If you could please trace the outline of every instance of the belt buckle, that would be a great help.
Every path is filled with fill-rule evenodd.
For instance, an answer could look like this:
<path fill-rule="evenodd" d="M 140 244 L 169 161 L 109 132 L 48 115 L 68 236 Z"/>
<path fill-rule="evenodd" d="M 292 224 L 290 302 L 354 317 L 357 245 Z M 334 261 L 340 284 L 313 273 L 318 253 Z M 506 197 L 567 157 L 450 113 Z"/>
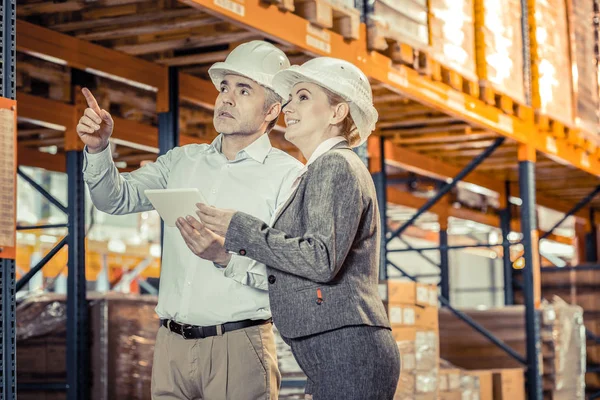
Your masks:
<path fill-rule="evenodd" d="M 192 339 L 194 338 L 190 335 L 191 336 L 187 336 L 186 332 L 190 332 L 193 327 L 194 329 L 194 326 L 185 324 L 187 325 L 182 325 L 182 327 L 181 336 L 185 339 Z M 200 331 L 201 338 L 203 338 L 204 337 L 202 327 L 197 327 Z"/>

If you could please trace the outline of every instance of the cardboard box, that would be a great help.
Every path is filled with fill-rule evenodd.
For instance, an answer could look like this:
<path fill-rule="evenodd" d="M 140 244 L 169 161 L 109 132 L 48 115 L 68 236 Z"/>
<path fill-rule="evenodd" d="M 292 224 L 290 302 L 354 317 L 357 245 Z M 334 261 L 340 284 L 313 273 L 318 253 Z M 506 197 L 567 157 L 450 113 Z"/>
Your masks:
<path fill-rule="evenodd" d="M 449 390 L 448 387 L 448 375 L 444 373 L 444 370 L 440 370 L 440 373 L 438 377 L 438 389 L 440 392 L 444 392 Z"/>
<path fill-rule="evenodd" d="M 439 369 L 439 338 L 437 333 L 429 331 L 419 331 L 418 329 L 415 343 L 416 365 L 416 369 L 419 371 L 431 371 Z"/>
<path fill-rule="evenodd" d="M 413 371 L 416 367 L 415 343 L 416 337 L 416 327 L 402 327 L 392 329 L 392 334 L 398 346 L 401 358 L 401 365 L 402 371 Z"/>
<path fill-rule="evenodd" d="M 440 369 L 439 374 L 439 381 L 438 387 L 440 391 L 446 392 L 450 392 L 460 390 L 461 386 L 461 370 L 452 368 L 453 369 Z"/>
<path fill-rule="evenodd" d="M 494 400 L 525 400 L 525 386 L 524 373 L 523 369 L 502 369 L 493 371 L 493 386 Z"/>
<path fill-rule="evenodd" d="M 414 398 L 415 388 L 415 376 L 412 372 L 407 372 L 403 370 L 400 375 L 396 392 L 393 400 L 408 400 Z"/>
<path fill-rule="evenodd" d="M 392 334 L 396 342 L 411 341 L 415 342 L 417 334 L 417 327 L 409 327 L 401 326 L 399 327 L 392 327 Z"/>
<path fill-rule="evenodd" d="M 463 400 L 462 391 L 458 391 L 444 392 L 440 391 L 438 394 L 438 399 L 441 400 Z"/>
<path fill-rule="evenodd" d="M 493 393 L 493 371 L 489 370 L 474 370 L 472 371 L 464 371 L 464 373 L 470 375 L 479 377 L 479 400 L 494 400 Z"/>
<path fill-rule="evenodd" d="M 411 399 L 418 400 L 436 400 L 438 399 L 438 395 L 437 390 L 436 392 L 428 393 L 424 393 L 413 395 L 414 397 Z"/>
<path fill-rule="evenodd" d="M 439 331 L 439 322 L 438 307 L 426 306 L 424 307 L 416 307 L 416 327 L 437 332 Z"/>
<path fill-rule="evenodd" d="M 430 285 L 418 283 L 416 285 L 416 300 L 415 304 L 420 306 L 427 307 L 438 307 L 438 289 L 436 285 Z"/>
<path fill-rule="evenodd" d="M 387 301 L 390 305 L 395 304 L 399 304 L 412 305 L 416 304 L 416 287 L 414 282 L 396 281 L 388 281 L 387 290 Z"/>
<path fill-rule="evenodd" d="M 415 305 L 408 305 L 390 304 L 388 310 L 390 323 L 392 324 L 392 330 L 396 326 L 416 326 L 416 313 L 417 311 Z"/>
<path fill-rule="evenodd" d="M 437 369 L 432 371 L 424 372 L 417 372 L 415 375 L 415 393 L 433 393 L 437 391 L 437 380 L 438 376 L 437 373 Z"/>

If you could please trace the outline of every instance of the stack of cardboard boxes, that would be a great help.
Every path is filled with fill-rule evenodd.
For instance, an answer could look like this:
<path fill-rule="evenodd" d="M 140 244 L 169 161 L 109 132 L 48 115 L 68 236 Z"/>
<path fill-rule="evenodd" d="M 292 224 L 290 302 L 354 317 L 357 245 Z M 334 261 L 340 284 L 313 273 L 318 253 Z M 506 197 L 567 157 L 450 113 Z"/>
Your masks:
<path fill-rule="evenodd" d="M 397 400 L 437 400 L 437 394 L 439 363 L 439 332 L 437 298 L 437 287 L 433 285 L 416 284 L 412 282 L 390 281 L 385 286 L 385 293 L 381 293 L 385 301 L 392 327 L 392 331 L 399 348 L 402 360 L 402 370 L 395 398 Z"/>

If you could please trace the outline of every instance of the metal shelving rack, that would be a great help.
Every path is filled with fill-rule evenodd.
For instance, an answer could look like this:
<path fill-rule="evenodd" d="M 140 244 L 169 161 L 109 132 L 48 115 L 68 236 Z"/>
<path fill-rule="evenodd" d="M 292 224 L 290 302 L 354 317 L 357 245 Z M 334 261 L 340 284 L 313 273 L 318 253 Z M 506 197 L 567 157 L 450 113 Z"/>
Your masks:
<path fill-rule="evenodd" d="M 584 157 L 586 151 L 572 145 L 573 137 L 556 137 L 551 133 L 538 128 L 534 120 L 504 114 L 500 109 L 437 82 L 431 82 L 407 66 L 393 66 L 389 58 L 376 52 L 366 51 L 365 26 L 361 25 L 359 40 L 348 41 L 334 32 L 328 32 L 326 46 L 329 52 L 313 47 L 306 39 L 310 23 L 295 14 L 283 12 L 275 6 L 267 6 L 259 0 L 247 0 L 243 2 L 217 2 L 210 0 L 184 0 L 188 5 L 293 46 L 310 54 L 337 57 L 359 64 L 368 76 L 396 93 L 498 134 L 498 139 L 458 173 L 421 207 L 411 220 L 395 230 L 384 229 L 381 252 L 380 277 L 387 280 L 387 267 L 403 270 L 389 260 L 387 243 L 400 235 L 422 214 L 428 210 L 507 140 L 513 140 L 519 144 L 519 196 L 523 202 L 520 211 L 525 263 L 522 288 L 526 302 L 527 354 L 525 359 L 450 304 L 449 252 L 461 246 L 448 246 L 447 223 L 441 222 L 440 247 L 441 303 L 474 328 L 527 367 L 527 391 L 529 399 L 541 399 L 539 322 L 536 318 L 540 289 L 535 287 L 534 275 L 539 273 L 539 254 L 535 211 L 536 197 L 535 172 L 536 152 L 546 154 L 594 175 L 600 176 L 600 150 L 590 157 Z M 115 131 L 114 136 L 155 148 L 162 154 L 179 144 L 190 143 L 190 139 L 178 135 L 178 103 L 181 98 L 205 105 L 213 101 L 211 84 L 179 72 L 176 68 L 161 66 L 15 19 L 15 0 L 2 0 L 2 98 L 15 99 L 14 62 L 15 58 L 14 27 L 21 24 L 19 45 L 21 50 L 61 59 L 71 68 L 97 70 L 156 88 L 159 126 L 154 137 L 149 135 L 127 136 L 127 132 Z M 85 249 L 84 186 L 81 174 L 82 149 L 71 124 L 66 135 L 66 169 L 69 187 L 68 206 L 62 206 L 68 215 L 68 235 L 33 269 L 37 271 L 65 244 L 69 244 L 67 383 L 47 385 L 46 389 L 67 390 L 69 400 L 89 398 L 86 392 L 89 363 L 87 352 L 87 308 L 85 296 Z M 14 321 L 14 260 L 2 259 L 2 300 L 1 318 L 3 325 L 1 346 L 3 398 L 14 399 L 14 330 L 7 329 Z M 506 183 L 503 195 L 505 208 L 500 215 L 504 254 L 505 304 L 512 304 L 515 289 L 508 236 L 511 230 L 510 183 Z M 385 171 L 386 161 L 386 139 L 382 136 L 376 138 L 375 152 L 369 144 L 369 156 L 377 166 L 373 171 L 381 212 L 382 227 L 386 227 L 387 177 Z M 70 124 L 83 108 L 81 96 L 76 95 L 71 105 L 61 104 L 55 113 L 41 117 L 60 125 Z M 524 43 L 526 88 L 531 84 L 528 42 Z M 85 45 L 95 56 L 83 60 L 72 54 L 81 45 Z M 523 32 L 528 32 L 527 1 L 522 0 Z M 83 74 L 73 76 L 73 84 L 84 84 Z M 28 274 L 16 285 L 21 288 L 32 274 Z M 579 212 L 576 205 L 567 215 Z M 225 7 L 231 3 L 237 4 L 235 9 Z M 43 100 L 52 107 L 57 102 Z M 365 147 L 358 152 L 365 155 Z M 592 210 L 591 221 L 595 223 Z"/>
<path fill-rule="evenodd" d="M 12 400 L 16 398 L 16 372 L 15 313 L 15 262 L 16 252 L 13 244 L 12 248 L 8 248 L 9 243 L 0 243 L 0 307 L 0 399 Z M 9 109 L 14 113 L 16 92 L 15 75 L 16 51 L 15 40 L 16 0 L 2 0 L 0 14 L 0 45 L 2 56 L 2 61 L 0 75 L 0 108 Z M 12 161 L 16 168 L 16 155 L 12 154 Z M 13 134 L 16 142 L 16 117 Z M 7 135 L 7 140 L 13 139 Z M 7 161 L 10 165 L 10 157 Z"/>

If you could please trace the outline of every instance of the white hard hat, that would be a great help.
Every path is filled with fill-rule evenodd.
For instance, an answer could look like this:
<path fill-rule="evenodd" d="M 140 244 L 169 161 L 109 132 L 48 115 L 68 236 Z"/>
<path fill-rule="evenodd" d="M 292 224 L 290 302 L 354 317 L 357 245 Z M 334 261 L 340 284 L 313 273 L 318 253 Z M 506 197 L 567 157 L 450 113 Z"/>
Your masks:
<path fill-rule="evenodd" d="M 367 77 L 360 69 L 351 63 L 340 59 L 327 57 L 319 57 L 308 61 L 300 66 L 296 65 L 277 73 L 273 80 L 273 84 L 278 92 L 286 93 L 283 99 L 287 99 L 294 85 L 300 82 L 310 82 L 318 85 L 340 96 L 349 104 L 350 114 L 356 126 L 361 139 L 360 144 L 364 143 L 375 127 L 379 115 L 373 104 L 371 87 Z"/>
<path fill-rule="evenodd" d="M 212 65 L 208 72 L 211 79 L 216 88 L 219 89 L 225 75 L 231 74 L 244 76 L 267 88 L 273 90 L 286 100 L 288 93 L 280 93 L 273 87 L 272 82 L 273 76 L 278 72 L 290 66 L 289 61 L 285 53 L 273 45 L 264 41 L 255 40 L 239 45 L 229 54 L 224 62 L 218 62 Z"/>

